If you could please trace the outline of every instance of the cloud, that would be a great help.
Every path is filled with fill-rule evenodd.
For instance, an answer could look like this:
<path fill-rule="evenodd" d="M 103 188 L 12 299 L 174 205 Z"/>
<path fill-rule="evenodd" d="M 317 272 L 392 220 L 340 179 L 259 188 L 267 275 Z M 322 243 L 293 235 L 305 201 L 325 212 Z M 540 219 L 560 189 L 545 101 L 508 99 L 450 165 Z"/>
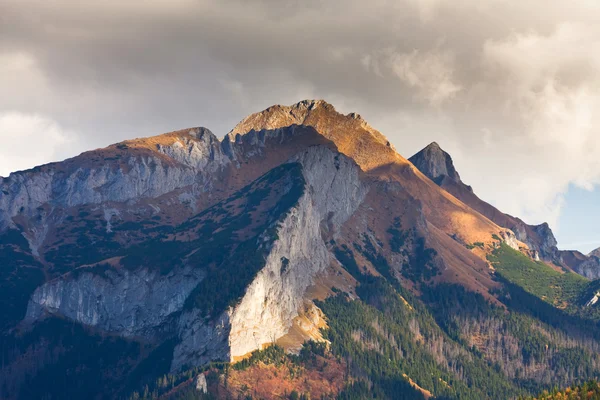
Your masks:
<path fill-rule="evenodd" d="M 305 98 L 325 98 L 344 112 L 357 111 L 391 139 L 397 149 L 407 157 L 435 139 L 453 155 L 462 177 L 486 200 L 533 223 L 548 220 L 557 227 L 565 192 L 571 183 L 591 190 L 600 183 L 600 120 L 600 35 L 600 3 L 592 0 L 575 0 L 568 2 L 486 0 L 372 0 L 367 6 L 364 0 L 263 0 L 248 2 L 237 0 L 178 0 L 78 2 L 73 0 L 4 0 L 0 8 L 0 113 L 26 115 L 24 126 L 32 127 L 32 118 L 48 119 L 69 140 L 57 141 L 45 159 L 60 157 L 132 137 L 146 136 L 202 124 L 222 136 L 247 114 L 277 103 L 290 104 Z M 11 144 L 15 154 L 27 154 L 29 143 L 16 139 Z M 41 158 L 23 156 L 20 166 L 34 166 Z"/>
<path fill-rule="evenodd" d="M 454 55 L 449 51 L 441 51 L 437 49 L 427 51 L 413 50 L 409 52 L 399 52 L 391 48 L 376 51 L 372 54 L 366 54 L 361 57 L 360 62 L 365 69 L 381 78 L 396 78 L 405 85 L 404 91 L 412 91 L 414 100 L 424 101 L 434 106 L 438 105 L 453 97 L 461 90 L 461 86 L 454 81 Z"/>
<path fill-rule="evenodd" d="M 62 129 L 55 121 L 39 115 L 16 112 L 1 112 L 0 117 L 0 141 L 3 145 L 0 149 L 0 176 L 8 176 L 10 172 L 29 168 L 33 165 L 40 165 L 54 160 L 64 152 L 64 147 L 75 140 L 75 135 Z"/>
<path fill-rule="evenodd" d="M 570 183 L 592 190 L 600 181 L 600 117 L 600 57 L 589 49 L 600 46 L 600 30 L 582 24 L 562 23 L 546 35 L 533 32 L 514 34 L 501 40 L 488 40 L 484 43 L 482 61 L 488 75 L 483 83 L 489 93 L 500 93 L 498 108 L 517 125 L 512 132 L 512 140 L 501 142 L 493 149 L 510 155 L 510 147 L 520 146 L 528 151 L 513 158 L 521 164 L 522 174 L 515 174 L 514 187 L 521 191 L 518 203 L 513 210 L 537 220 L 547 219 L 556 226 L 563 202 L 562 197 Z"/>
<path fill-rule="evenodd" d="M 426 99 L 431 105 L 436 105 L 456 95 L 461 89 L 460 85 L 453 81 L 453 68 L 454 59 L 452 53 L 448 52 L 423 52 L 415 50 L 410 53 L 394 54 L 390 60 L 394 74 L 401 80 L 410 86 L 418 90 L 416 97 Z"/>

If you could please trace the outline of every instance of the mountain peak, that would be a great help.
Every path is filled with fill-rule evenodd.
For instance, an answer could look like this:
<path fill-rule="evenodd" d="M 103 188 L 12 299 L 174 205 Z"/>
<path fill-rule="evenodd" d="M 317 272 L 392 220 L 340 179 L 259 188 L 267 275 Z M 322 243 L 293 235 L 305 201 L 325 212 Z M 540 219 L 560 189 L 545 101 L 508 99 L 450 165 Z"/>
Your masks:
<path fill-rule="evenodd" d="M 250 132 L 271 131 L 296 125 L 312 127 L 319 134 L 336 145 L 340 152 L 352 158 L 366 171 L 392 163 L 408 164 L 406 160 L 399 155 L 386 137 L 371 126 L 357 113 L 350 113 L 346 115 L 339 113 L 333 105 L 323 100 L 304 100 L 289 106 L 275 105 L 245 118 L 232 129 L 227 136 L 229 140 L 234 141 L 238 135 L 243 136 Z"/>
<path fill-rule="evenodd" d="M 169 146 L 182 139 L 190 139 L 194 141 L 211 143 L 218 142 L 218 138 L 208 129 L 204 127 L 194 127 L 170 132 L 159 135 L 129 140 L 110 146 L 111 147 L 121 147 L 125 146 L 129 147 L 148 148 L 154 150 L 161 146 Z"/>
<path fill-rule="evenodd" d="M 412 156 L 409 160 L 416 167 L 424 174 L 432 180 L 437 183 L 441 180 L 447 177 L 457 182 L 461 182 L 460 177 L 454 166 L 451 156 L 441 148 L 437 142 L 432 142 L 419 152 Z"/>
<path fill-rule="evenodd" d="M 440 146 L 437 142 L 434 141 L 429 144 L 429 145 L 424 148 L 424 150 L 429 149 L 433 151 L 443 151 Z"/>
<path fill-rule="evenodd" d="M 337 111 L 333 105 L 323 100 L 319 99 L 317 100 L 304 100 L 289 106 L 285 106 L 279 104 L 271 106 L 260 112 L 255 113 L 248 116 L 241 121 L 230 131 L 229 136 L 234 136 L 238 134 L 244 134 L 252 130 L 259 131 L 276 129 L 292 125 L 304 125 L 308 118 L 317 114 L 331 117 L 336 116 L 342 116 Z"/>

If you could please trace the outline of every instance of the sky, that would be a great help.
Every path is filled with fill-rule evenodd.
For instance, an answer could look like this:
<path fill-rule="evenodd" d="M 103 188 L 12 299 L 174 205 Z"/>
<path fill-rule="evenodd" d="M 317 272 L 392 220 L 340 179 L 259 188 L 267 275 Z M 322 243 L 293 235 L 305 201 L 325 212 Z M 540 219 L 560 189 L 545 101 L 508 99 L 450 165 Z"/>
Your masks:
<path fill-rule="evenodd" d="M 452 155 L 462 178 L 480 197 L 529 223 L 550 222 L 562 248 L 575 248 L 586 252 L 600 246 L 600 4 L 597 0 L 360 0 L 150 0 L 140 1 L 104 0 L 0 0 L 0 176 L 123 140 L 202 125 L 221 137 L 245 116 L 274 104 L 292 104 L 304 99 L 325 99 L 343 113 L 356 111 L 391 140 L 399 152 L 407 158 L 434 140 Z"/>

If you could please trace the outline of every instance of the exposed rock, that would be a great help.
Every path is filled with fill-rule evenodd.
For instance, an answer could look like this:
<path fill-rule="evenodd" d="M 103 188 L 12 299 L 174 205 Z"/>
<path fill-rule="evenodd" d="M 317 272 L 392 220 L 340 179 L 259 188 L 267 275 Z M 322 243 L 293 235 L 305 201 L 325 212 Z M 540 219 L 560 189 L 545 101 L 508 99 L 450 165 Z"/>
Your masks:
<path fill-rule="evenodd" d="M 31 170 L 13 173 L 0 181 L 0 231 L 15 226 L 14 218 L 26 219 L 31 224 L 26 234 L 35 255 L 43 242 L 49 229 L 47 217 L 54 210 L 90 204 L 137 202 L 146 198 L 156 198 L 180 188 L 189 187 L 197 191 L 210 186 L 210 182 L 217 178 L 216 174 L 232 161 L 223 153 L 219 140 L 205 128 L 197 128 L 169 136 L 166 144 L 157 143 L 145 148 L 135 141 L 137 147 L 128 142 L 89 152 L 63 162 L 50 164 Z M 107 214 L 107 232 L 111 230 L 109 218 Z"/>
<path fill-rule="evenodd" d="M 543 223 L 532 227 L 539 239 L 533 243 L 530 247 L 538 250 L 541 254 L 548 255 L 553 255 L 556 251 L 557 241 L 552 231 L 547 223 Z M 529 244 L 528 238 L 524 237 L 522 241 Z M 536 244 L 539 247 L 536 249 L 534 248 Z"/>
<path fill-rule="evenodd" d="M 600 295 L 599 291 L 598 293 L 597 291 L 592 298 L 587 302 L 586 301 L 585 307 L 590 307 L 596 304 L 599 299 Z"/>
<path fill-rule="evenodd" d="M 198 375 L 195 381 L 195 386 L 196 390 L 203 393 L 207 393 L 208 388 L 207 387 L 207 382 L 206 378 L 204 374 L 199 374 L 201 375 Z"/>
<path fill-rule="evenodd" d="M 508 230 L 507 231 L 501 232 L 501 236 L 504 243 L 505 243 L 510 247 L 515 250 L 519 250 L 519 243 L 516 237 L 512 231 Z"/>
<path fill-rule="evenodd" d="M 433 142 L 409 159 L 409 161 L 423 173 L 433 181 L 439 184 L 442 179 L 447 178 L 451 179 L 456 182 L 461 182 L 460 177 L 454 166 L 451 156 L 440 147 L 436 142 Z"/>
<path fill-rule="evenodd" d="M 595 256 L 591 256 L 579 264 L 573 267 L 573 270 L 583 276 L 591 280 L 600 279 L 600 258 Z"/>
<path fill-rule="evenodd" d="M 232 314 L 231 349 L 231 356 L 236 357 L 244 355 L 257 348 L 256 343 L 262 344 L 269 343 L 287 333 L 302 304 L 305 291 L 313 282 L 313 278 L 330 264 L 331 257 L 320 234 L 320 221 L 327 219 L 331 220 L 331 226 L 338 228 L 347 220 L 361 203 L 367 191 L 366 187 L 360 182 L 358 167 L 350 160 L 325 148 L 311 148 L 297 159 L 303 164 L 303 172 L 309 189 L 282 224 L 278 233 L 279 239 L 275 243 L 269 256 L 265 267 L 249 287 L 240 304 Z M 281 261 L 282 257 L 289 259 L 289 265 L 282 274 Z"/>
<path fill-rule="evenodd" d="M 203 271 L 189 267 L 175 268 L 165 275 L 148 268 L 143 268 L 133 271 L 101 265 L 96 267 L 84 267 L 47 283 L 36 289 L 30 300 L 25 319 L 25 323 L 31 323 L 43 317 L 46 313 L 59 315 L 88 326 L 127 337 L 132 336 L 154 337 L 156 329 L 175 313 L 181 310 L 187 297 L 204 276 Z"/>
<path fill-rule="evenodd" d="M 195 311 L 188 312 L 182 318 L 180 325 L 181 342 L 176 348 L 171 370 L 177 370 L 183 365 L 200 365 L 208 361 L 207 355 L 225 357 L 235 360 L 266 344 L 273 342 L 287 333 L 303 304 L 304 295 L 316 275 L 330 264 L 332 256 L 327 249 L 320 232 L 320 221 L 330 219 L 335 228 L 342 226 L 362 202 L 368 188 L 359 180 L 359 169 L 353 161 L 325 147 L 313 147 L 291 161 L 301 162 L 308 189 L 278 228 L 277 239 L 271 250 L 264 267 L 248 287 L 245 294 L 237 306 L 224 313 L 217 324 L 206 323 Z M 284 257 L 288 260 L 287 266 L 284 270 L 281 264 Z M 332 232 L 334 238 L 339 232 Z"/>
<path fill-rule="evenodd" d="M 189 131 L 189 136 L 182 136 L 181 139 L 176 141 L 170 145 L 165 145 L 157 144 L 158 151 L 179 162 L 184 165 L 190 166 L 199 171 L 208 172 L 214 172 L 224 165 L 230 162 L 229 157 L 222 150 L 220 141 L 211 131 L 205 128 L 196 128 Z"/>
<path fill-rule="evenodd" d="M 184 311 L 178 321 L 177 326 L 179 337 L 178 343 L 174 350 L 171 366 L 171 371 L 176 371 L 186 365 L 190 366 L 195 365 L 204 365 L 212 361 L 230 361 L 231 358 L 228 340 L 231 329 L 230 318 L 231 311 L 224 312 L 217 320 L 210 321 L 196 309 L 189 311 Z"/>

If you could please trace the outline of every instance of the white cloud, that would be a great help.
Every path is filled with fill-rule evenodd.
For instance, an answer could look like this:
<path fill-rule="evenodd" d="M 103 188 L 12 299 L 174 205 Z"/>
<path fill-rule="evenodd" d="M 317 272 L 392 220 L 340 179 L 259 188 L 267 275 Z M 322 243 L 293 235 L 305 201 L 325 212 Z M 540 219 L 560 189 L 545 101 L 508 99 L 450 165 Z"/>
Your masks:
<path fill-rule="evenodd" d="M 413 91 L 414 100 L 421 101 L 436 106 L 454 97 L 462 88 L 460 84 L 454 80 L 454 54 L 450 51 L 437 48 L 427 51 L 415 49 L 409 52 L 401 52 L 391 48 L 385 48 L 362 56 L 360 60 L 361 65 L 367 70 L 382 78 L 388 77 L 397 79 L 405 85 L 408 89 Z"/>
<path fill-rule="evenodd" d="M 500 205 L 509 203 L 501 193 L 507 193 L 516 198 L 511 207 L 513 212 L 535 221 L 548 220 L 556 227 L 561 209 L 564 205 L 563 196 L 571 183 L 592 190 L 600 181 L 600 64 L 600 56 L 589 49 L 600 48 L 600 30 L 585 25 L 561 24 L 548 35 L 532 32 L 511 35 L 503 40 L 486 41 L 483 47 L 483 65 L 487 67 L 484 85 L 490 93 L 501 93 L 499 107 L 504 115 L 517 123 L 518 130 L 510 135 L 513 139 L 502 142 L 494 150 L 503 154 L 520 164 L 520 174 L 516 173 L 511 183 L 515 188 L 504 187 L 495 198 Z M 517 147 L 527 149 L 525 153 L 510 152 Z"/>
<path fill-rule="evenodd" d="M 0 141 L 2 145 L 0 149 L 0 176 L 7 176 L 11 172 L 30 168 L 34 166 L 56 160 L 63 151 L 66 144 L 71 143 L 75 140 L 75 135 L 61 128 L 55 121 L 39 115 L 16 112 L 1 112 L 0 117 Z"/>
<path fill-rule="evenodd" d="M 421 52 L 417 49 L 409 53 L 393 54 L 390 59 L 391 67 L 394 74 L 401 80 L 410 86 L 417 89 L 417 96 L 427 101 L 433 105 L 437 105 L 453 97 L 461 90 L 461 86 L 455 82 L 453 77 L 454 63 L 454 57 L 450 51 L 435 51 Z"/>

